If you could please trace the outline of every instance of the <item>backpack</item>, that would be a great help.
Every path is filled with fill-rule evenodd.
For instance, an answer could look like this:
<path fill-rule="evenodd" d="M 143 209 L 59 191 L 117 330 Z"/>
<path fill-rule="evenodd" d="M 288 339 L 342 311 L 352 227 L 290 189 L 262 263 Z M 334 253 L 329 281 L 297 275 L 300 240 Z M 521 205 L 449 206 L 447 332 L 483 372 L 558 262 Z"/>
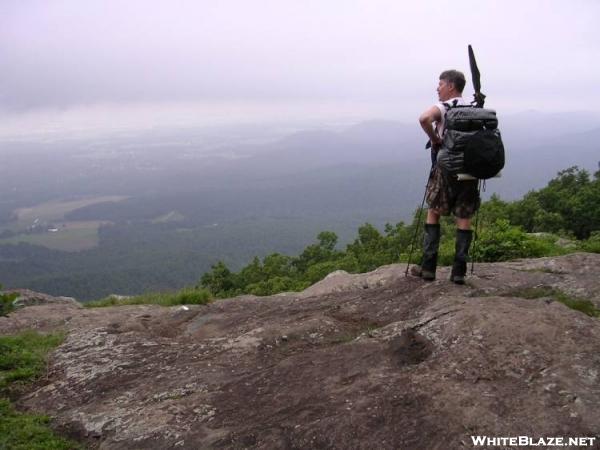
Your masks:
<path fill-rule="evenodd" d="M 452 175 L 457 175 L 461 173 L 466 173 L 481 180 L 491 178 L 498 174 L 505 164 L 505 154 L 500 132 L 497 127 L 498 121 L 494 110 L 476 107 L 469 105 L 450 105 L 445 102 L 446 110 L 442 146 L 437 156 L 437 164 L 444 170 Z"/>

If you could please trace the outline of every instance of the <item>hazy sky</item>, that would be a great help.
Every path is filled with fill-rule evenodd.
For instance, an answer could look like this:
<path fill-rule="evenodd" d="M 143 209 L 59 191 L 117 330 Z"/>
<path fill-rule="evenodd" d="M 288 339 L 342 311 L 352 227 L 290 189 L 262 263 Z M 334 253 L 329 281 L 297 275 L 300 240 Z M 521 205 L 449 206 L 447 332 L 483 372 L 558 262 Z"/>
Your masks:
<path fill-rule="evenodd" d="M 489 106 L 506 113 L 532 109 L 558 111 L 600 110 L 600 0 L 409 1 L 359 0 L 214 0 L 208 1 L 146 0 L 0 0 L 0 136 L 57 130 L 104 129 L 167 125 L 201 125 L 214 122 L 311 119 L 320 120 L 384 118 L 415 121 L 420 111 L 436 100 L 435 89 L 439 72 L 450 67 L 464 70 L 469 80 L 465 93 L 470 100 L 472 91 L 468 69 L 467 43 L 474 46 Z"/>

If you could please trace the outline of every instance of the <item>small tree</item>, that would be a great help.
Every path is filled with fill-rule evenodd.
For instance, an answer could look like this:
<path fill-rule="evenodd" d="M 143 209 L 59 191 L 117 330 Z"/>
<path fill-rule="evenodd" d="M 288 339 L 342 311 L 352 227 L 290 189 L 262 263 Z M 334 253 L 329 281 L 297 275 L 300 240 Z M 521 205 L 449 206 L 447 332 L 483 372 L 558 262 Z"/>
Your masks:
<path fill-rule="evenodd" d="M 225 296 L 232 292 L 235 287 L 235 274 L 232 273 L 222 260 L 211 267 L 211 271 L 204 274 L 201 278 L 201 286 L 209 290 L 213 295 L 221 297 Z"/>
<path fill-rule="evenodd" d="M 328 231 L 323 231 L 317 235 L 318 243 L 307 246 L 299 256 L 294 260 L 293 265 L 300 274 L 304 274 L 311 265 L 335 259 L 339 255 L 335 250 L 338 238 L 334 232 Z"/>
<path fill-rule="evenodd" d="M 373 270 L 380 266 L 393 262 L 394 258 L 397 253 L 389 244 L 390 242 L 372 225 L 367 223 L 358 228 L 358 238 L 352 243 L 347 246 L 347 254 L 352 255 L 358 263 L 358 272 L 364 272 Z"/>

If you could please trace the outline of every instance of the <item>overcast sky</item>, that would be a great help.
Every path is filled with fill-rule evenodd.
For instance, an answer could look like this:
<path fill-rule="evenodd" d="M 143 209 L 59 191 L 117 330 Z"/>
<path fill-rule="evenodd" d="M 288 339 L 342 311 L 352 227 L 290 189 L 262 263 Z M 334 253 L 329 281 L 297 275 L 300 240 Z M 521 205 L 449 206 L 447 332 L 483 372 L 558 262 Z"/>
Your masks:
<path fill-rule="evenodd" d="M 163 0 L 1 0 L 0 13 L 0 136 L 58 130 L 101 129 L 182 125 L 200 125 L 221 122 L 313 119 L 326 121 L 383 118 L 410 121 L 435 100 L 438 73 L 453 67 L 466 72 L 469 81 L 464 93 L 470 100 L 472 91 L 468 69 L 467 43 L 474 47 L 482 77 L 482 90 L 488 97 L 488 105 L 506 114 L 529 109 L 556 111 L 598 111 L 600 103 L 600 0 L 409 1 L 388 0 Z"/>

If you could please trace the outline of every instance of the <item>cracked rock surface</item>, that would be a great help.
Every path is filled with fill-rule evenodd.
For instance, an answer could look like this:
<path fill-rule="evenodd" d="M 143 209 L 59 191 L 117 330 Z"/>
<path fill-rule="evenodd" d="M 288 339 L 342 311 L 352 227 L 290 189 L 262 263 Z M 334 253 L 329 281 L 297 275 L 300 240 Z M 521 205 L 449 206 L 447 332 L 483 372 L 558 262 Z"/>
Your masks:
<path fill-rule="evenodd" d="M 28 306 L 0 319 L 0 335 L 31 328 L 47 331 L 65 329 L 69 337 L 52 355 L 48 375 L 17 402 L 20 407 L 50 414 L 59 429 L 78 438 L 92 449 L 158 449 L 239 448 L 278 449 L 449 449 L 472 448 L 471 435 L 504 436 L 597 436 L 600 430 L 600 320 L 568 308 L 550 296 L 531 300 L 518 296 L 523 290 L 545 287 L 600 305 L 600 255 L 580 253 L 561 257 L 477 265 L 466 286 L 450 284 L 448 267 L 438 270 L 438 280 L 430 283 L 404 275 L 405 265 L 388 265 L 368 274 L 351 275 L 338 271 L 303 292 L 261 298 L 246 296 L 190 307 L 126 306 L 87 310 L 68 303 Z"/>

